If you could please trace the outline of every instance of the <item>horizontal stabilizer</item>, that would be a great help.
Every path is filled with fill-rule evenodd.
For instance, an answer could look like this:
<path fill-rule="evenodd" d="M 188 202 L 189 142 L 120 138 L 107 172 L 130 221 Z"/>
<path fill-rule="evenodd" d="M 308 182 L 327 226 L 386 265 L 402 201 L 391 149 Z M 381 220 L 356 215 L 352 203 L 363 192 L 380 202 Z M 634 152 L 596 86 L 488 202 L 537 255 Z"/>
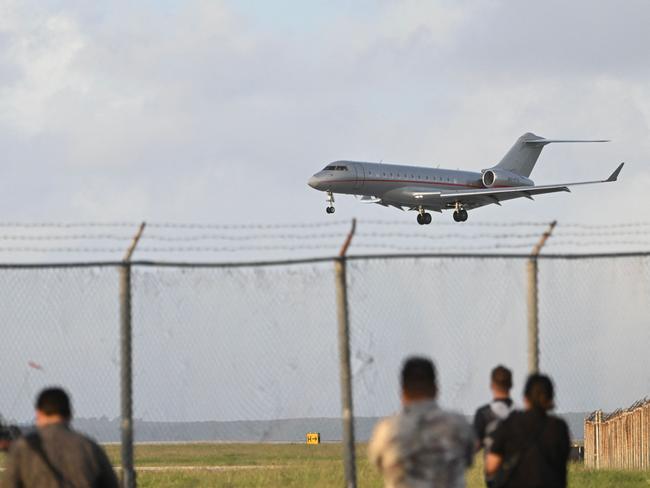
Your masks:
<path fill-rule="evenodd" d="M 538 139 L 528 140 L 523 141 L 527 144 L 538 144 L 559 143 L 591 143 L 610 142 L 610 140 L 575 140 L 553 139 L 549 139 L 542 138 Z"/>

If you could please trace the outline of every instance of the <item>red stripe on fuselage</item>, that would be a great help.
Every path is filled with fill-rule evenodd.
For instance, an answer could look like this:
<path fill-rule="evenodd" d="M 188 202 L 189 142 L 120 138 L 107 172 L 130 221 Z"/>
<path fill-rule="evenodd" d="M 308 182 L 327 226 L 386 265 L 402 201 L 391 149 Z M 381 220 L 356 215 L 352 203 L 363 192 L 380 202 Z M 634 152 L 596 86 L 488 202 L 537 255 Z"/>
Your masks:
<path fill-rule="evenodd" d="M 447 186 L 482 189 L 487 187 L 476 185 L 471 185 L 452 183 L 437 182 L 433 181 L 411 180 L 377 179 L 366 179 L 362 180 L 352 179 L 348 179 L 344 180 L 327 180 L 322 183 L 352 183 L 356 184 L 368 182 L 404 183 L 411 183 L 436 186 Z M 493 186 L 492 188 L 510 188 L 507 186 Z"/>

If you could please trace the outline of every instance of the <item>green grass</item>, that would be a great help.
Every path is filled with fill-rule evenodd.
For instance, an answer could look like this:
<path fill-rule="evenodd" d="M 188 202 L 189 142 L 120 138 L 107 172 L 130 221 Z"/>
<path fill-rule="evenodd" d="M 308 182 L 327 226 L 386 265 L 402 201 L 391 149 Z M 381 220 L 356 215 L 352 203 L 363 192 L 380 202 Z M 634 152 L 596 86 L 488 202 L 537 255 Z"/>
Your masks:
<path fill-rule="evenodd" d="M 650 471 L 626 471 L 604 470 L 599 471 L 589 470 L 580 464 L 575 464 L 570 467 L 569 476 L 569 484 L 570 488 L 596 488 L 605 487 L 646 488 L 650 487 Z"/>
<path fill-rule="evenodd" d="M 142 472 L 138 474 L 139 486 L 200 487 L 216 486 L 223 487 L 321 487 L 343 486 L 343 473 L 340 444 L 324 444 L 317 446 L 309 446 L 302 444 L 172 444 L 168 445 L 137 445 L 136 450 L 136 465 L 141 466 L 258 466 L 266 468 L 233 470 L 218 472 L 208 471 Z M 570 465 L 570 488 L 597 487 L 650 488 L 650 472 L 598 471 L 587 470 L 581 465 Z M 367 463 L 364 445 L 357 449 L 358 487 L 363 488 L 382 487 L 381 478 L 374 468 Z M 482 461 L 479 455 L 476 463 L 467 473 L 468 488 L 483 488 Z M 110 446 L 106 449 L 115 463 L 119 464 L 119 446 Z"/>
<path fill-rule="evenodd" d="M 343 486 L 343 474 L 340 444 L 324 444 L 317 446 L 298 444 L 145 444 L 136 446 L 136 467 L 168 467 L 165 471 L 139 471 L 137 484 L 141 487 L 201 488 L 206 487 L 311 487 L 318 488 Z M 588 471 L 581 465 L 570 465 L 570 488 L 592 488 L 613 486 L 627 488 L 650 488 L 650 472 L 602 471 Z M 359 446 L 357 456 L 358 486 L 362 488 L 381 487 L 382 481 L 375 469 L 366 462 L 365 446 Z M 467 473 L 468 488 L 484 487 L 482 477 L 482 463 L 479 455 L 476 463 Z M 114 464 L 119 465 L 119 446 L 111 445 L 105 448 Z M 182 466 L 194 466 L 200 469 L 190 471 L 181 470 Z M 225 471 L 207 471 L 211 467 L 224 466 Z"/>

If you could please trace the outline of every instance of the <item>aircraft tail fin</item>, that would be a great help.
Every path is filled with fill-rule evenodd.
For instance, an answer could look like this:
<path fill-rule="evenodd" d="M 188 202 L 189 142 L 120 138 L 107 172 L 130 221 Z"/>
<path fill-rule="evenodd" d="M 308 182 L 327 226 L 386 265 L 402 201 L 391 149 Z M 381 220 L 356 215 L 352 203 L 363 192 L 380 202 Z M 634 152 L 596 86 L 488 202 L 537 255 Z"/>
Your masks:
<path fill-rule="evenodd" d="M 557 139 L 547 139 L 536 135 L 532 133 L 526 133 L 520 137 L 497 165 L 496 167 L 512 172 L 525 177 L 529 177 L 544 146 L 550 143 L 562 143 L 601 142 L 608 142 L 608 140 L 579 140 Z"/>

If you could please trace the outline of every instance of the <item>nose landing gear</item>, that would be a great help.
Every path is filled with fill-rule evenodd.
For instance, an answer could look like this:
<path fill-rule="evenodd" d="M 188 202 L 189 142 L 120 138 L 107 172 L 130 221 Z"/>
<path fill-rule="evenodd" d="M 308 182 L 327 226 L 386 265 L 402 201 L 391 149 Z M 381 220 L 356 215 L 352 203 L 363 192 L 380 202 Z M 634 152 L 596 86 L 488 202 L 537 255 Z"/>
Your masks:
<path fill-rule="evenodd" d="M 327 199 L 328 205 L 326 208 L 326 213 L 328 214 L 332 214 L 335 212 L 334 203 L 334 197 L 331 191 L 327 191 Z"/>
<path fill-rule="evenodd" d="M 425 211 L 423 207 L 419 207 L 418 212 L 419 212 L 417 216 L 417 221 L 419 225 L 427 225 L 431 223 L 432 221 L 432 215 L 426 212 Z"/>

